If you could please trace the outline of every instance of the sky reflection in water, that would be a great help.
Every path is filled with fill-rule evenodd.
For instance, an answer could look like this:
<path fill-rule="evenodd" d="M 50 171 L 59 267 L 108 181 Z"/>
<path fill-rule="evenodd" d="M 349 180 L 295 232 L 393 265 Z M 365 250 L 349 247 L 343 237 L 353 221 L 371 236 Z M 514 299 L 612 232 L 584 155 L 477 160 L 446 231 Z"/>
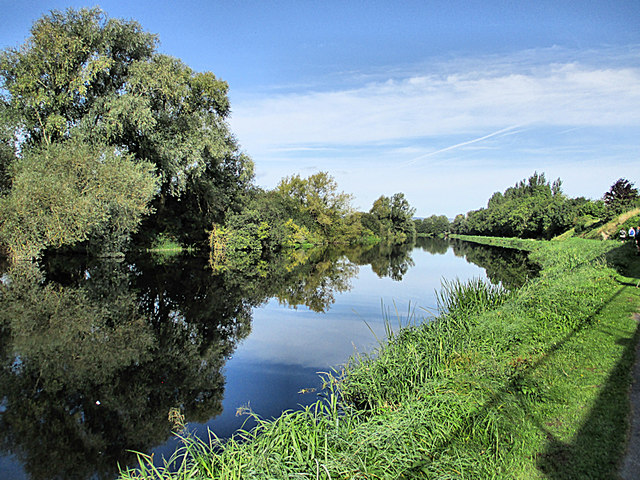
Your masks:
<path fill-rule="evenodd" d="M 397 327 L 396 310 L 406 317 L 410 304 L 419 320 L 435 308 L 435 293 L 442 279 L 488 277 L 495 281 L 521 283 L 526 276 L 523 258 L 513 258 L 513 253 L 459 242 L 421 241 L 416 246 L 302 253 L 310 262 L 295 263 L 289 258 L 273 259 L 263 276 L 253 269 L 213 274 L 204 258 L 171 258 L 160 261 L 145 256 L 122 260 L 59 256 L 48 259 L 41 270 L 35 265 L 10 268 L 3 274 L 8 281 L 0 285 L 0 324 L 3 328 L 0 349 L 3 367 L 0 371 L 0 478 L 48 479 L 53 478 L 115 478 L 118 465 L 136 465 L 132 450 L 155 453 L 158 461 L 178 448 L 166 413 L 178 407 L 184 414 L 190 430 L 206 437 L 208 427 L 220 437 L 228 437 L 248 419 L 236 414 L 238 408 L 248 406 L 263 419 L 317 400 L 317 392 L 300 394 L 301 389 L 321 389 L 319 373 L 341 365 L 355 352 L 371 352 L 384 337 L 383 304 L 393 327 Z M 20 359 L 20 368 L 11 367 Z"/>
<path fill-rule="evenodd" d="M 377 346 L 377 339 L 384 340 L 384 323 L 383 308 L 391 312 L 390 317 L 393 327 L 398 326 L 397 310 L 405 324 L 409 307 L 415 311 L 418 321 L 435 310 L 435 290 L 439 289 L 441 279 L 485 277 L 484 269 L 455 256 L 450 247 L 445 254 L 434 254 L 417 247 L 410 253 L 415 265 L 409 268 L 400 282 L 387 277 L 379 277 L 369 265 L 360 266 L 358 276 L 352 280 L 352 290 L 336 295 L 335 303 L 324 313 L 313 312 L 305 306 L 292 307 L 280 304 L 275 298 L 253 311 L 252 332 L 237 348 L 231 359 L 227 361 L 225 368 L 226 383 L 222 414 L 205 425 L 220 436 L 227 436 L 242 425 L 246 417 L 236 417 L 236 408 L 247 405 L 262 418 L 274 417 L 284 410 L 311 403 L 317 399 L 314 393 L 299 394 L 300 389 L 321 387 L 321 382 L 318 373 L 342 365 L 355 351 L 370 352 Z M 200 433 L 206 430 L 203 425 L 194 425 L 195 430 Z"/>

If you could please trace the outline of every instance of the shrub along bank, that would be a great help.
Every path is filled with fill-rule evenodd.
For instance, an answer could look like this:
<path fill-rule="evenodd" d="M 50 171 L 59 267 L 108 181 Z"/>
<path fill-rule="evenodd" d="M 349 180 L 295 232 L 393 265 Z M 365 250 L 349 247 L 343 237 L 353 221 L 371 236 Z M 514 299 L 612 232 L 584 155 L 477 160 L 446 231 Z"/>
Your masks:
<path fill-rule="evenodd" d="M 185 434 L 184 447 L 163 467 L 155 466 L 143 455 L 139 469 L 123 472 L 122 478 L 315 478 L 322 479 L 381 478 L 614 478 L 625 447 L 629 413 L 628 396 L 631 368 L 638 336 L 635 316 L 640 300 L 637 279 L 621 275 L 615 268 L 623 268 L 628 276 L 640 277 L 639 263 L 630 244 L 573 239 L 563 242 L 530 242 L 531 258 L 542 265 L 541 275 L 513 293 L 475 280 L 464 285 L 455 281 L 445 282 L 439 299 L 441 315 L 433 321 L 415 323 L 393 332 L 389 321 L 389 338 L 375 353 L 353 357 L 341 371 L 328 374 L 324 399 L 299 411 L 286 413 L 274 421 L 259 421 L 258 427 L 222 443 L 212 436 L 206 443 Z"/>

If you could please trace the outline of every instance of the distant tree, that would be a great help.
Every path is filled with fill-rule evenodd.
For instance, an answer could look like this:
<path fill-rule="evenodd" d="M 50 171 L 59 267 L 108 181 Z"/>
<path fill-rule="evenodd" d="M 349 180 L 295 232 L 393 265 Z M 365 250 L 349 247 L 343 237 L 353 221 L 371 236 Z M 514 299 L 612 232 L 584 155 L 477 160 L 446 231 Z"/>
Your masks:
<path fill-rule="evenodd" d="M 345 217 L 352 212 L 351 201 L 351 195 L 339 191 L 335 179 L 326 172 L 319 172 L 307 178 L 303 178 L 298 175 L 284 178 L 277 187 L 277 192 L 285 198 L 294 203 L 302 213 L 307 214 L 314 221 L 315 226 L 326 239 L 334 239 L 342 234 Z"/>
<path fill-rule="evenodd" d="M 469 212 L 463 217 L 457 216 L 451 226 L 451 230 L 456 233 L 496 236 L 534 238 L 550 238 L 571 228 L 576 217 L 584 214 L 579 211 L 583 204 L 574 204 L 563 194 L 561 189 L 562 181 L 558 179 L 551 183 L 546 178 L 544 173 L 539 174 L 535 171 L 532 176 L 517 183 L 512 187 L 507 188 L 504 193 L 496 192 L 491 196 L 487 204 L 487 208 L 483 208 Z"/>
<path fill-rule="evenodd" d="M 447 217 L 443 215 L 433 215 L 423 219 L 417 219 L 414 221 L 416 228 L 416 233 L 427 236 L 438 237 L 443 236 L 449 229 L 450 223 Z"/>
<path fill-rule="evenodd" d="M 630 181 L 621 177 L 612 185 L 609 191 L 604 194 L 603 199 L 606 206 L 611 215 L 618 214 L 633 207 L 638 199 L 638 191 Z"/>
<path fill-rule="evenodd" d="M 415 213 L 415 209 L 409 203 L 404 194 L 405 193 L 395 193 L 391 198 L 391 218 L 395 232 L 401 232 L 406 235 L 407 239 L 413 239 L 415 236 L 415 226 L 413 222 L 413 217 Z"/>
<path fill-rule="evenodd" d="M 373 205 L 369 212 L 369 216 L 364 220 L 365 226 L 380 236 L 385 240 L 394 243 L 401 243 L 415 238 L 416 228 L 413 218 L 415 211 L 410 205 L 403 193 L 397 193 L 390 197 L 383 195 L 374 201 Z"/>
<path fill-rule="evenodd" d="M 460 234 L 468 233 L 466 231 L 466 227 L 465 223 L 466 217 L 464 214 L 457 214 L 454 218 L 454 219 L 450 226 L 452 232 Z"/>

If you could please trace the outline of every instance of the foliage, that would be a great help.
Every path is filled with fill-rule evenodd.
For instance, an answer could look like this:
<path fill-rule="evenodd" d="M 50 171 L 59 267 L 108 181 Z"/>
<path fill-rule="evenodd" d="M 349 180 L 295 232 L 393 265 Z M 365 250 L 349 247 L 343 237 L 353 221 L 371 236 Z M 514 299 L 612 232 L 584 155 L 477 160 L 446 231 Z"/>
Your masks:
<path fill-rule="evenodd" d="M 245 208 L 240 212 L 229 216 L 225 225 L 214 224 L 209 237 L 209 242 L 211 253 L 211 263 L 214 268 L 229 267 L 243 269 L 247 266 L 267 259 L 283 248 L 295 248 L 305 245 L 316 245 L 322 243 L 322 238 L 317 231 L 310 230 L 307 226 L 314 225 L 313 218 L 304 212 L 289 198 L 283 196 L 277 191 L 265 191 L 256 188 L 251 191 L 245 203 Z"/>
<path fill-rule="evenodd" d="M 0 209 L 3 213 L 0 223 L 0 237 L 12 258 L 29 258 L 37 255 L 44 248 L 75 244 L 96 236 L 117 243 L 137 228 L 140 218 L 149 212 L 148 204 L 155 192 L 156 182 L 152 165 L 147 163 L 134 163 L 130 155 L 123 155 L 108 147 L 102 148 L 71 142 L 31 150 L 11 164 L 9 171 L 12 179 L 12 188 L 6 196 L 0 198 Z"/>
<path fill-rule="evenodd" d="M 154 239 L 161 231 L 186 244 L 204 240 L 213 222 L 223 222 L 226 212 L 239 212 L 243 197 L 253 178 L 253 164 L 241 151 L 226 122 L 230 112 L 227 84 L 208 72 L 194 72 L 179 60 L 156 52 L 157 38 L 146 32 L 134 21 L 111 19 L 98 8 L 52 12 L 34 23 L 30 36 L 21 47 L 7 49 L 0 54 L 0 80 L 7 97 L 0 102 L 0 192 L 8 190 L 16 181 L 5 172 L 25 171 L 23 167 L 11 169 L 11 164 L 45 148 L 66 149 L 65 144 L 107 147 L 145 169 L 152 163 L 159 178 L 159 185 L 153 196 L 153 203 L 147 211 L 156 213 L 144 221 L 139 239 Z M 101 220 L 86 218 L 85 225 L 78 222 L 75 235 L 59 238 L 60 242 L 36 245 L 40 249 L 48 245 L 70 244 L 90 234 L 85 228 Z M 132 186 L 132 190 L 148 191 L 144 182 Z M 125 222 L 141 221 L 141 216 L 134 216 Z M 44 183 L 56 183 L 55 179 L 48 180 L 45 175 Z M 121 218 L 130 214 L 126 210 L 119 213 Z M 14 148 L 17 143 L 19 147 L 17 156 Z"/>
<path fill-rule="evenodd" d="M 150 59 L 157 40 L 155 36 L 142 32 L 138 23 L 106 19 L 106 15 L 97 9 L 75 11 L 70 9 L 65 12 L 54 11 L 35 22 L 31 30 L 31 35 L 21 47 L 6 49 L 0 58 L 0 74 L 9 93 L 11 107 L 19 113 L 22 126 L 28 142 L 37 145 L 47 145 L 68 137 L 72 130 L 100 98 L 123 89 L 130 65 L 135 62 Z"/>
<path fill-rule="evenodd" d="M 411 207 L 403 193 L 396 193 L 390 198 L 383 195 L 375 200 L 372 207 L 366 216 L 363 216 L 363 225 L 379 236 L 385 241 L 393 243 L 403 243 L 414 239 L 416 232 L 416 228 L 412 218 L 416 210 Z"/>
<path fill-rule="evenodd" d="M 233 222 L 225 227 L 215 224 L 210 234 L 211 263 L 214 268 L 224 263 L 231 264 L 240 269 L 260 261 L 263 253 L 263 248 L 267 248 L 266 243 L 270 233 L 270 228 L 268 224 L 258 218 L 257 212 L 245 210 L 241 216 L 232 217 Z M 237 224 L 241 218 L 244 222 Z"/>
<path fill-rule="evenodd" d="M 284 198 L 291 201 L 302 215 L 309 216 L 313 223 L 313 229 L 319 231 L 323 238 L 331 242 L 343 235 L 345 217 L 352 211 L 351 204 L 351 195 L 338 191 L 336 180 L 326 172 L 319 172 L 307 178 L 301 178 L 298 174 L 285 178 L 279 183 L 276 190 Z"/>
<path fill-rule="evenodd" d="M 104 136 L 112 143 L 125 146 L 139 158 L 145 158 L 154 162 L 161 176 L 161 189 L 153 204 L 158 213 L 143 226 L 149 230 L 170 232 L 185 243 L 203 241 L 205 231 L 214 222 L 222 222 L 227 212 L 236 212 L 240 210 L 242 199 L 253 178 L 253 165 L 249 158 L 241 152 L 226 122 L 230 109 L 226 95 L 229 87 L 209 72 L 196 73 L 176 59 L 156 54 L 150 62 L 138 63 L 132 66 L 129 80 L 130 90 L 127 95 L 120 96 L 111 104 L 107 104 L 95 115 L 106 120 L 87 130 L 88 137 Z M 145 125 L 130 124 L 128 119 L 140 117 L 145 119 Z"/>
<path fill-rule="evenodd" d="M 450 223 L 448 219 L 445 215 L 430 215 L 432 216 L 422 219 L 415 219 L 414 221 L 416 229 L 416 234 L 421 235 L 435 237 L 442 237 L 450 230 Z"/>
<path fill-rule="evenodd" d="M 12 114 L 4 100 L 0 96 L 0 197 L 9 189 L 11 184 L 8 170 L 10 165 L 14 160 L 16 155 L 14 138 L 13 137 L 12 120 L 11 118 Z"/>
<path fill-rule="evenodd" d="M 606 206 L 609 217 L 610 218 L 634 207 L 638 199 L 638 191 L 628 179 L 620 178 L 611 186 L 610 190 L 604 194 L 603 199 Z"/>
<path fill-rule="evenodd" d="M 561 180 L 559 179 L 551 183 L 546 180 L 545 175 L 536 172 L 527 180 L 520 181 L 513 187 L 508 188 L 504 193 L 495 192 L 489 200 L 486 208 L 468 212 L 466 216 L 457 216 L 451 226 L 451 232 L 468 235 L 486 235 L 491 236 L 550 239 L 573 227 L 579 218 L 585 215 L 599 214 L 602 210 L 602 205 L 598 202 L 592 202 L 584 198 L 570 199 L 561 192 Z"/>
<path fill-rule="evenodd" d="M 274 190 L 268 191 L 253 187 L 246 195 L 244 209 L 237 213 L 229 215 L 224 226 L 216 224 L 210 234 L 211 262 L 215 269 L 222 267 L 246 268 L 244 265 L 268 260 L 275 254 L 286 249 L 333 244 L 374 244 L 379 240 L 363 223 L 364 214 L 352 211 L 350 204 L 351 196 L 338 190 L 336 181 L 324 171 L 305 178 L 296 175 L 284 178 Z"/>

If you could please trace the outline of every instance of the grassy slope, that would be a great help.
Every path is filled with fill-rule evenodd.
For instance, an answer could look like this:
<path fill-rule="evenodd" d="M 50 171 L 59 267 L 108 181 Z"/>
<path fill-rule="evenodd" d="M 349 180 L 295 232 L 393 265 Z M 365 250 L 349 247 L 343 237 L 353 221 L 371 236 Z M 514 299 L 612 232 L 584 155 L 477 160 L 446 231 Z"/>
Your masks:
<path fill-rule="evenodd" d="M 182 469 L 174 478 L 546 478 L 553 479 L 616 478 L 617 467 L 624 450 L 629 411 L 628 394 L 631 367 L 638 336 L 634 313 L 638 310 L 640 289 L 635 288 L 640 267 L 630 245 L 575 239 L 564 242 L 527 242 L 522 244 L 543 267 L 542 276 L 511 295 L 483 294 L 480 287 L 449 291 L 449 295 L 463 300 L 450 306 L 450 314 L 433 323 L 407 328 L 393 335 L 390 342 L 371 355 L 353 359 L 339 388 L 365 410 L 338 405 L 335 395 L 303 411 L 287 414 L 273 422 L 264 422 L 257 432 L 244 432 L 238 442 L 231 441 L 222 454 L 210 454 L 210 446 L 187 440 L 189 456 L 180 458 Z M 170 478 L 168 471 L 154 473 L 147 467 L 140 478 Z M 607 265 L 619 265 L 634 279 L 622 276 Z M 506 239 L 476 240 L 485 243 L 514 244 Z M 128 472 L 124 478 L 136 478 L 136 473 Z"/>
<path fill-rule="evenodd" d="M 606 239 L 610 238 L 617 239 L 619 231 L 619 227 L 632 217 L 640 213 L 640 208 L 635 208 L 635 209 L 625 212 L 602 226 L 584 235 L 585 238 L 596 239 Z"/>
<path fill-rule="evenodd" d="M 595 228 L 588 229 L 579 234 L 575 234 L 575 228 L 572 228 L 561 234 L 553 238 L 553 240 L 560 241 L 568 239 L 575 236 L 582 238 L 601 240 L 611 239 L 615 240 L 619 238 L 619 233 L 622 226 L 630 219 L 640 214 L 640 208 L 634 208 L 635 209 L 622 213 L 605 224 Z M 600 220 L 594 219 L 592 224 L 598 224 Z M 628 225 L 623 229 L 626 230 L 632 225 Z"/>
<path fill-rule="evenodd" d="M 525 306 L 534 323 L 527 321 L 520 323 L 521 328 L 530 328 L 530 337 L 518 347 L 507 349 L 526 365 L 524 380 L 532 384 L 541 396 L 537 399 L 529 399 L 526 409 L 528 418 L 519 435 L 526 434 L 528 456 L 522 456 L 517 469 L 520 478 L 616 478 L 618 464 L 624 451 L 629 418 L 628 392 L 630 383 L 630 372 L 639 335 L 635 315 L 640 305 L 640 289 L 636 288 L 640 273 L 640 261 L 629 243 L 601 242 L 576 239 L 568 242 L 548 243 L 531 255 L 545 266 L 542 278 L 519 293 L 519 302 Z M 622 275 L 603 268 L 593 268 L 584 262 L 598 263 L 600 255 Z M 495 243 L 476 238 L 479 243 Z M 542 330 L 535 325 L 549 325 Z"/>

